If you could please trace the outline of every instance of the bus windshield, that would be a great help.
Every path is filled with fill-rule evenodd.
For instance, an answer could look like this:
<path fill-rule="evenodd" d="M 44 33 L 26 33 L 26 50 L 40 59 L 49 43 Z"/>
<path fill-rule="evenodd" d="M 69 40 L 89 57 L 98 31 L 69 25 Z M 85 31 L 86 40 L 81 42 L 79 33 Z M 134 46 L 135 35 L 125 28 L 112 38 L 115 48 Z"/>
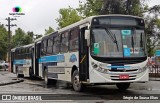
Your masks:
<path fill-rule="evenodd" d="M 91 35 L 91 55 L 97 56 L 100 57 L 142 57 L 146 56 L 145 53 L 145 37 L 144 30 L 142 29 L 128 29 L 120 28 L 122 29 L 114 28 L 92 28 Z"/>

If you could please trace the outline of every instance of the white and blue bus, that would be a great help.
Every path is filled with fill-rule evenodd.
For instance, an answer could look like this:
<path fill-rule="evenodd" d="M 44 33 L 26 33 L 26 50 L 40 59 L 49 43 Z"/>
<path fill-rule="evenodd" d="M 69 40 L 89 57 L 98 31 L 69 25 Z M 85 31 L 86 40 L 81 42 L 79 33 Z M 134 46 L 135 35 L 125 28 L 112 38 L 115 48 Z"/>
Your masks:
<path fill-rule="evenodd" d="M 119 89 L 126 90 L 130 85 L 130 83 L 137 82 L 144 82 L 148 81 L 147 57 L 146 50 L 146 36 L 144 31 L 145 25 L 143 18 L 138 17 L 134 16 L 124 15 L 105 15 L 101 16 L 93 16 L 85 19 L 73 24 L 61 29 L 56 32 L 52 33 L 49 35 L 42 38 L 39 43 L 36 43 L 38 48 L 40 52 L 37 55 L 37 63 L 39 75 L 44 79 L 46 84 L 48 84 L 50 79 L 57 80 L 61 80 L 71 82 L 75 91 L 81 91 L 85 84 L 100 84 L 115 83 Z"/>
<path fill-rule="evenodd" d="M 147 58 L 146 45 L 145 24 L 143 18 L 127 15 L 103 15 L 99 16 L 93 16 L 80 21 L 68 26 L 48 35 L 41 38 L 35 41 L 34 46 L 33 74 L 38 77 L 44 78 L 46 84 L 52 83 L 56 83 L 57 80 L 61 80 L 71 82 L 75 91 L 79 91 L 83 90 L 84 85 L 89 84 L 115 84 L 119 89 L 123 90 L 127 89 L 130 85 L 130 83 L 139 82 L 147 82 L 148 80 Z"/>
<path fill-rule="evenodd" d="M 34 57 L 33 56 L 34 50 L 34 46 L 33 44 L 29 44 L 29 45 L 22 46 L 11 49 L 11 70 L 12 72 L 17 74 L 17 77 L 32 77 L 34 76 L 33 73 L 34 75 L 33 70 L 33 61 Z"/>

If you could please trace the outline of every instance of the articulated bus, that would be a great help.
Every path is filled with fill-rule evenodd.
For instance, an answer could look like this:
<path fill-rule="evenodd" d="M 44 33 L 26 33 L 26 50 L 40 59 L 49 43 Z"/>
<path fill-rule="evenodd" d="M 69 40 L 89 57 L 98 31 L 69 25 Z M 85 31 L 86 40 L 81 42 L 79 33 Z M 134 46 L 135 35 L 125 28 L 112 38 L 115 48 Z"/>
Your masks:
<path fill-rule="evenodd" d="M 52 83 L 56 83 L 57 80 L 61 80 L 71 82 L 75 91 L 81 91 L 86 84 L 115 84 L 119 89 L 123 90 L 127 89 L 130 85 L 130 83 L 137 82 L 147 82 L 148 80 L 147 58 L 146 45 L 146 36 L 144 31 L 145 25 L 143 18 L 127 15 L 102 15 L 100 16 L 94 16 L 90 17 L 68 26 L 48 35 L 41 38 L 35 41 L 34 46 L 35 49 L 34 54 L 35 55 L 34 62 L 34 75 L 43 78 L 46 84 Z"/>
<path fill-rule="evenodd" d="M 34 58 L 33 56 L 34 48 L 33 44 L 29 44 L 29 45 L 22 46 L 11 49 L 11 68 L 12 72 L 17 74 L 17 77 L 31 77 L 31 79 L 34 75 L 33 74 L 33 58 Z"/>

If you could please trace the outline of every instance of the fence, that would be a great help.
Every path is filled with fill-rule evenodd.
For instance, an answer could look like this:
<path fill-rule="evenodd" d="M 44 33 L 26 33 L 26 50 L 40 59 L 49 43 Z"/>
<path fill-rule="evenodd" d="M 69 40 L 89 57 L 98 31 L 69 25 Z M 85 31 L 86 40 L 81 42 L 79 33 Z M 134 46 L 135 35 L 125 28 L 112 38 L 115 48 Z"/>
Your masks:
<path fill-rule="evenodd" d="M 160 77 L 160 65 L 150 65 L 148 66 L 149 70 L 149 75 L 152 77 Z"/>

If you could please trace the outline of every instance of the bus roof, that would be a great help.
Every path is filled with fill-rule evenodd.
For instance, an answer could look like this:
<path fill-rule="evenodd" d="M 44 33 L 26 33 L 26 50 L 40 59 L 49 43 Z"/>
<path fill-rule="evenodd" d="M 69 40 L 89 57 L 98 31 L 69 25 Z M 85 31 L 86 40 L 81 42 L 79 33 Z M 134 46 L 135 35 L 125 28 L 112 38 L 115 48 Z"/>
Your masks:
<path fill-rule="evenodd" d="M 63 28 L 59 30 L 58 31 L 58 32 L 62 32 L 75 27 L 81 25 L 86 24 L 84 23 L 89 23 L 90 24 L 92 19 L 95 17 L 101 17 L 114 16 L 118 16 L 127 17 L 131 17 L 136 18 L 143 19 L 143 18 L 136 16 L 129 15 L 115 14 L 111 14 L 107 15 L 101 15 L 91 16 L 82 20 L 79 21 L 70 25 Z"/>
<path fill-rule="evenodd" d="M 11 50 L 11 51 L 15 51 L 17 49 L 24 48 L 32 46 L 34 46 L 34 43 L 33 43 L 31 44 L 30 44 L 22 46 L 16 47 L 12 49 Z"/>

